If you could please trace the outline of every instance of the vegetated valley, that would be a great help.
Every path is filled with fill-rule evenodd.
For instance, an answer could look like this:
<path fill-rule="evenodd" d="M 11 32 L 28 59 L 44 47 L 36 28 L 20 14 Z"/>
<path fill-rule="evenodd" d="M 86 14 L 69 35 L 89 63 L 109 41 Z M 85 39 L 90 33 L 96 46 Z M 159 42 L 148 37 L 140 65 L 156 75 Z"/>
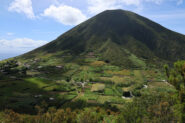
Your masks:
<path fill-rule="evenodd" d="M 167 29 L 160 25 L 146 18 L 131 12 L 122 10 L 109 10 L 101 13 L 77 26 L 60 36 L 55 40 L 39 48 L 25 54 L 12 58 L 6 60 L 0 61 L 0 122 L 15 123 L 96 123 L 100 122 L 105 123 L 173 123 L 180 122 L 185 122 L 185 36 Z"/>

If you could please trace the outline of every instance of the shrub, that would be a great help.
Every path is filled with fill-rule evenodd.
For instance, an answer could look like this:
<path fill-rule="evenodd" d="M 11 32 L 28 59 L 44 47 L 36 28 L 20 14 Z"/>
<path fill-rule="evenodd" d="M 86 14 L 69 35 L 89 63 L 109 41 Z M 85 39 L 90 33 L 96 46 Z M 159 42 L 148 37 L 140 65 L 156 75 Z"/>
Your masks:
<path fill-rule="evenodd" d="M 95 112 L 96 111 L 90 110 L 88 110 L 84 112 L 80 115 L 79 120 L 80 123 L 97 123 L 103 121 L 104 116 L 103 115 L 103 114 Z"/>

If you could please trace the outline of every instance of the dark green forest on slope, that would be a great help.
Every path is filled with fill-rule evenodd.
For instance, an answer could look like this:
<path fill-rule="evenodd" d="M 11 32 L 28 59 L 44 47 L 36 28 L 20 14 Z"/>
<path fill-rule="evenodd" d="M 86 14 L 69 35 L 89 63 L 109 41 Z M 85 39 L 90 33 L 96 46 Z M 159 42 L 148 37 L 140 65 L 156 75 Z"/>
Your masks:
<path fill-rule="evenodd" d="M 145 65 L 141 63 L 147 63 L 147 65 L 150 63 L 159 65 L 158 64 L 169 61 L 172 62 L 183 59 L 185 58 L 185 36 L 175 32 L 169 30 L 154 22 L 136 14 L 128 11 L 118 10 L 109 10 L 99 14 L 77 26 L 60 36 L 55 40 L 50 43 L 20 57 L 29 59 L 34 58 L 41 58 L 44 54 L 44 56 L 50 54 L 48 58 L 56 58 L 56 59 L 67 56 L 70 57 L 69 60 L 65 59 L 61 62 L 69 62 L 81 59 L 90 53 L 92 53 L 97 56 L 104 61 L 108 61 L 113 64 L 120 66 L 120 65 L 128 68 L 137 67 L 144 67 Z M 47 58 L 42 58 L 46 60 Z M 135 58 L 139 60 L 135 60 Z"/>

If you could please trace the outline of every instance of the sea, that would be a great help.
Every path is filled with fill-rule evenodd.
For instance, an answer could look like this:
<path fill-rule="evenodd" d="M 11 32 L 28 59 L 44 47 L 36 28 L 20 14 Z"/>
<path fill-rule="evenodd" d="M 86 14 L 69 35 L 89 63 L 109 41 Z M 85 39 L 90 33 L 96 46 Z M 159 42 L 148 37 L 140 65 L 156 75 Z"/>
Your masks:
<path fill-rule="evenodd" d="M 2 55 L 0 52 L 0 61 L 2 61 L 2 60 L 6 59 L 20 55 L 21 54 L 6 54 L 2 53 Z"/>

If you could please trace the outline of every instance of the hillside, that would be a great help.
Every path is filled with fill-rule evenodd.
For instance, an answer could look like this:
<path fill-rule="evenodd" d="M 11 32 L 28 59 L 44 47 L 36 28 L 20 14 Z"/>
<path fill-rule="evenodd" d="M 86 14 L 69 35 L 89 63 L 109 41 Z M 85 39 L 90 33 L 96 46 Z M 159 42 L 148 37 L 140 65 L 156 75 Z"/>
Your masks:
<path fill-rule="evenodd" d="M 171 63 L 176 60 L 185 58 L 185 36 L 169 30 L 156 23 L 134 13 L 121 10 L 113 10 L 101 13 L 77 26 L 60 36 L 55 40 L 39 48 L 15 58 L 0 61 L 0 122 L 11 123 L 23 123 L 27 122 L 34 123 L 59 123 L 63 122 L 70 123 L 134 123 L 155 123 L 178 122 L 183 122 L 185 118 L 184 112 L 185 78 L 185 61 L 181 61 L 175 62 L 173 67 L 163 63 Z"/>
<path fill-rule="evenodd" d="M 99 59 L 113 64 L 130 68 L 131 67 L 144 67 L 150 63 L 159 65 L 159 60 L 161 64 L 164 61 L 170 62 L 185 58 L 185 36 L 169 30 L 154 22 L 146 18 L 136 14 L 132 12 L 120 10 L 107 10 L 84 22 L 77 26 L 60 36 L 55 40 L 33 51 L 23 55 L 21 58 L 27 58 L 25 59 L 36 58 L 42 58 L 44 55 L 46 61 L 51 58 L 55 58 L 60 60 L 60 62 L 74 62 L 78 59 L 83 59 L 83 57 L 88 57 L 90 54 Z M 67 56 L 69 58 L 63 58 Z"/>

